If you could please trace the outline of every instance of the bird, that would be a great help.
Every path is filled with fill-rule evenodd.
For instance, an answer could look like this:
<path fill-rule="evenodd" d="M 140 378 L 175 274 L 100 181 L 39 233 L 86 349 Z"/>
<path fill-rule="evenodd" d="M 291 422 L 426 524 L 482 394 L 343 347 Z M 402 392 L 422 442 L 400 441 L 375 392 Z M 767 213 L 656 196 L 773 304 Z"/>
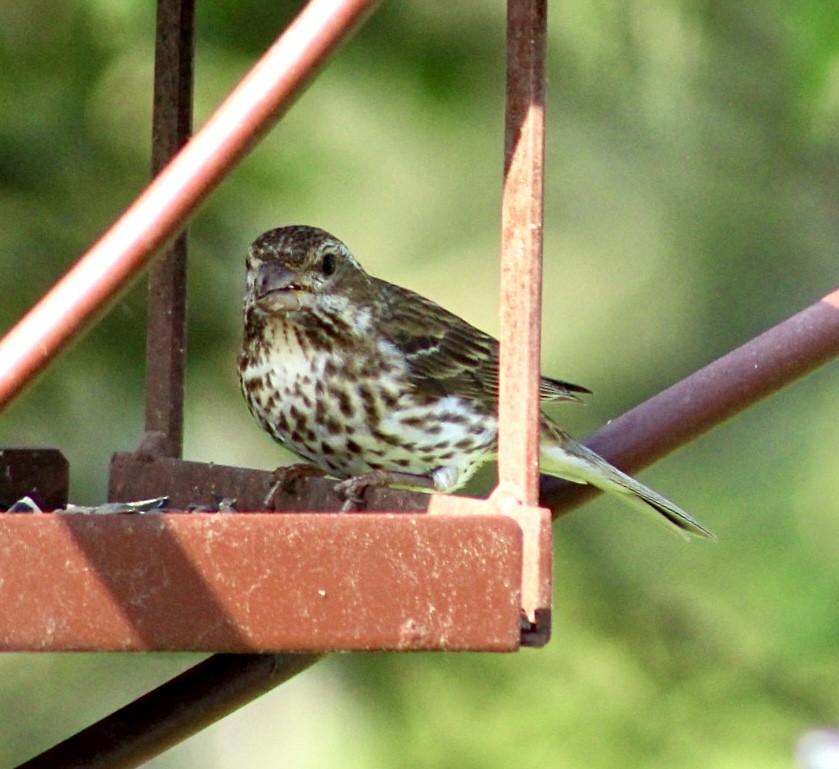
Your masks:
<path fill-rule="evenodd" d="M 239 384 L 250 411 L 262 429 L 313 466 L 313 471 L 339 480 L 336 489 L 350 496 L 370 485 L 395 485 L 451 492 L 463 486 L 481 464 L 496 457 L 498 432 L 499 345 L 496 339 L 422 295 L 368 274 L 343 241 L 320 228 L 295 224 L 266 231 L 247 250 L 242 342 L 238 360 Z M 569 435 L 543 411 L 540 416 L 540 470 L 575 483 L 593 485 L 656 517 L 682 536 L 714 538 L 711 532 L 683 509 L 618 469 Z M 586 387 L 542 376 L 539 391 L 542 405 L 578 400 L 591 393 Z"/>

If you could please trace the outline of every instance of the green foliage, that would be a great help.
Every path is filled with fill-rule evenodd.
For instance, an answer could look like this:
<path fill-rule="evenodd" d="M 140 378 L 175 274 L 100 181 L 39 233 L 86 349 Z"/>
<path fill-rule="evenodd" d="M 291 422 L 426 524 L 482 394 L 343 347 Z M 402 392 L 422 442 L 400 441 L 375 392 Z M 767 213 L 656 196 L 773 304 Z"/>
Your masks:
<path fill-rule="evenodd" d="M 407 760 L 415 767 L 789 767 L 795 741 L 808 727 L 839 722 L 836 688 L 839 590 L 836 448 L 839 424 L 833 364 L 676 454 L 643 476 L 717 531 L 720 544 L 683 543 L 603 500 L 557 523 L 555 639 L 546 650 L 509 656 L 447 655 L 337 656 L 157 761 L 152 766 L 323 766 L 380 767 Z M 550 8 L 544 371 L 588 385 L 598 394 L 589 407 L 557 412 L 573 432 L 582 434 L 807 305 L 834 286 L 839 238 L 836 208 L 839 32 L 835 7 L 810 0 L 755 2 L 570 0 Z M 386 3 L 338 55 L 283 120 L 213 196 L 191 223 L 190 324 L 186 457 L 270 468 L 287 458 L 252 424 L 235 386 L 235 369 L 244 248 L 263 229 L 292 222 L 324 226 L 346 241 L 372 273 L 417 289 L 490 331 L 495 329 L 504 83 L 503 4 L 430 2 Z M 5 290 L 0 316 L 7 329 L 107 227 L 142 188 L 147 177 L 154 19 L 152 2 L 99 0 L 14 3 L 0 1 L 0 279 Z M 139 285 L 1 417 L 0 444 L 58 445 L 70 458 L 75 502 L 102 500 L 110 452 L 136 448 L 142 429 L 144 293 Z M 184 665 L 181 657 L 3 657 L 0 766 L 13 765 Z M 200 125 L 297 8 L 293 3 L 200 1 L 195 122 Z"/>

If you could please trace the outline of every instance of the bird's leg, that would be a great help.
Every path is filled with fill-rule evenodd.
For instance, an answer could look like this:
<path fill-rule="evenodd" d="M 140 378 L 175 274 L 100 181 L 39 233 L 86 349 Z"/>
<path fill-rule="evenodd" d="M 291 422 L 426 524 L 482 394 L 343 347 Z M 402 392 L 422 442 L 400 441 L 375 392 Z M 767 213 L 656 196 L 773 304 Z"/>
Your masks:
<path fill-rule="evenodd" d="M 418 488 L 434 489 L 435 485 L 432 477 L 396 471 L 389 471 L 378 469 L 363 474 L 351 477 L 335 485 L 335 492 L 345 499 L 341 509 L 343 513 L 365 505 L 365 495 L 368 489 L 386 487 L 394 485 Z"/>
<path fill-rule="evenodd" d="M 303 463 L 296 463 L 290 465 L 282 466 L 275 469 L 272 474 L 272 484 L 263 502 L 264 510 L 273 510 L 274 498 L 277 492 L 281 490 L 290 494 L 296 494 L 300 480 L 310 477 L 324 477 L 326 473 L 314 465 Z"/>

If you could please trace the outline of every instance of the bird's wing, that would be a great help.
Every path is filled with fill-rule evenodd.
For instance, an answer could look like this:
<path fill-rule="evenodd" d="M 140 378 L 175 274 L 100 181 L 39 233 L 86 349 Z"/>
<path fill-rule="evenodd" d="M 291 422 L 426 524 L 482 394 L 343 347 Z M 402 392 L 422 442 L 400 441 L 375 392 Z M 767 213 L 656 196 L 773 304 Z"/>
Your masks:
<path fill-rule="evenodd" d="M 498 341 L 427 298 L 407 289 L 376 279 L 384 307 L 382 332 L 404 353 L 413 383 L 421 390 L 442 394 L 447 393 L 490 401 L 497 401 L 499 384 L 498 369 Z M 586 388 L 559 380 L 542 377 L 540 383 L 540 400 L 545 401 L 577 401 L 579 394 L 591 393 Z"/>

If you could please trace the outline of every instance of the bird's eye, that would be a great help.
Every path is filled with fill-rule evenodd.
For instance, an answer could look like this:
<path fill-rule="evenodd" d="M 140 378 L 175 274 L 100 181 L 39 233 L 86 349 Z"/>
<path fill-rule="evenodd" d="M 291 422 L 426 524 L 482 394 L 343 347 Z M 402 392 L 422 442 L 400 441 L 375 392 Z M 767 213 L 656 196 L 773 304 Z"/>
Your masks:
<path fill-rule="evenodd" d="M 321 266 L 321 270 L 325 276 L 330 276 L 335 273 L 336 265 L 336 259 L 334 253 L 328 253 L 323 256 Z"/>

